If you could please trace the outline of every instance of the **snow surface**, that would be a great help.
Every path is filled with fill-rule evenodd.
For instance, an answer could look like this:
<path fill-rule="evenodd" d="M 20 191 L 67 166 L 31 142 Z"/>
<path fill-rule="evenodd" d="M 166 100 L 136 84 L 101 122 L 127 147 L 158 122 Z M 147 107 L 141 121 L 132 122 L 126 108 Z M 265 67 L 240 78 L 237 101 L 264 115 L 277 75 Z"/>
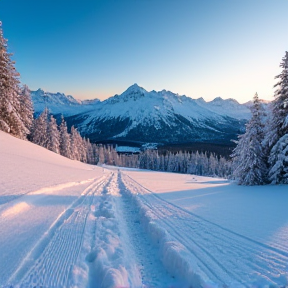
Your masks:
<path fill-rule="evenodd" d="M 287 186 L 241 187 L 222 179 L 110 167 L 100 167 L 88 165 L 67 159 L 28 142 L 14 138 L 0 131 L 0 174 L 0 288 L 12 285 L 24 287 L 188 287 L 198 288 L 225 287 L 282 287 L 288 284 L 288 218 L 287 207 L 288 199 Z"/>

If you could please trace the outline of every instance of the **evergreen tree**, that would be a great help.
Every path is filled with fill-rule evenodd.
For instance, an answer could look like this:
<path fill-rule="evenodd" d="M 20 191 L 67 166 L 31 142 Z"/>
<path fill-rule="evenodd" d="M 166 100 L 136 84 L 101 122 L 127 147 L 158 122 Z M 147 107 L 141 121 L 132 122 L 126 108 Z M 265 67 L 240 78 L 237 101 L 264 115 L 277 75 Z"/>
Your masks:
<path fill-rule="evenodd" d="M 89 137 L 85 142 L 86 149 L 87 153 L 87 163 L 91 164 L 95 164 L 95 159 L 94 155 L 93 148 L 92 144 L 90 142 Z"/>
<path fill-rule="evenodd" d="M 48 110 L 49 109 L 45 108 L 38 118 L 33 121 L 32 129 L 31 134 L 31 141 L 36 144 L 43 147 L 48 148 L 48 141 L 49 143 L 48 134 Z"/>
<path fill-rule="evenodd" d="M 12 54 L 7 52 L 7 40 L 3 38 L 2 24 L 0 21 L 0 129 L 4 131 L 12 134 L 20 138 L 24 139 L 29 132 L 22 120 L 21 113 L 20 89 L 19 74 L 14 67 L 14 63 L 11 59 Z"/>
<path fill-rule="evenodd" d="M 269 127 L 270 132 L 268 136 L 269 140 L 270 147 L 273 147 L 278 140 L 283 136 L 288 133 L 288 51 L 286 51 L 285 56 L 282 60 L 280 67 L 283 68 L 282 72 L 274 78 L 279 80 L 274 86 L 276 89 L 274 95 L 274 100 L 272 103 L 272 116 L 271 114 L 272 119 L 270 122 L 272 127 Z"/>
<path fill-rule="evenodd" d="M 30 132 L 33 121 L 33 105 L 30 93 L 30 91 L 27 85 L 24 85 L 21 92 L 21 98 L 20 96 L 21 104 L 21 108 L 20 112 L 21 114 L 21 118 L 25 127 L 26 127 L 30 134 Z"/>
<path fill-rule="evenodd" d="M 52 151 L 58 154 L 60 154 L 60 135 L 56 121 L 56 119 L 51 114 L 50 121 L 48 124 L 47 132 L 48 140 L 47 148 Z"/>
<path fill-rule="evenodd" d="M 269 180 L 270 180 L 272 184 L 288 184 L 288 134 L 286 134 L 280 138 L 276 143 L 271 150 L 269 159 L 269 163 L 271 166 L 269 172 Z"/>
<path fill-rule="evenodd" d="M 211 176 L 219 175 L 219 170 L 218 172 L 219 166 L 218 160 L 217 158 L 214 154 L 210 154 L 209 161 L 209 173 L 207 173 Z"/>
<path fill-rule="evenodd" d="M 252 115 L 251 119 L 246 125 L 246 131 L 244 135 L 239 136 L 239 140 L 237 145 L 233 152 L 232 156 L 234 164 L 234 176 L 237 180 L 239 185 L 259 185 L 264 184 L 266 176 L 266 170 L 265 156 L 263 147 L 262 143 L 264 138 L 263 127 L 261 120 L 263 113 L 262 106 L 256 93 L 253 99 L 253 105 L 251 109 Z"/>
<path fill-rule="evenodd" d="M 79 139 L 79 145 L 80 157 L 80 161 L 86 163 L 87 163 L 87 152 L 86 145 L 86 141 L 85 137 L 84 140 L 79 133 L 80 132 L 77 132 Z"/>
<path fill-rule="evenodd" d="M 63 116 L 62 117 L 62 121 L 59 128 L 60 132 L 60 153 L 63 157 L 64 156 L 68 158 L 71 158 L 71 151 L 70 136 L 67 130 L 67 126 Z"/>
<path fill-rule="evenodd" d="M 75 129 L 73 125 L 71 128 L 70 141 L 70 146 L 71 150 L 70 155 L 71 159 L 77 160 L 80 161 L 80 146 L 78 134 L 76 129 Z"/>
<path fill-rule="evenodd" d="M 270 166 L 269 173 L 269 179 L 272 183 L 276 184 L 283 183 L 287 183 L 288 173 L 288 145 L 287 141 L 288 127 L 288 51 L 286 51 L 285 55 L 281 62 L 280 67 L 283 69 L 281 73 L 274 78 L 279 79 L 279 80 L 275 86 L 276 90 L 274 95 L 275 99 L 272 103 L 272 114 L 270 122 L 269 133 L 267 134 L 267 138 L 269 142 L 269 148 L 270 152 L 268 161 Z"/>
<path fill-rule="evenodd" d="M 98 158 L 99 164 L 105 164 L 105 160 L 104 149 L 103 145 L 100 145 L 98 148 Z"/>
<path fill-rule="evenodd" d="M 95 145 L 97 144 L 92 144 L 93 149 L 94 161 L 93 163 L 96 164 L 100 163 L 99 162 L 99 146 Z"/>

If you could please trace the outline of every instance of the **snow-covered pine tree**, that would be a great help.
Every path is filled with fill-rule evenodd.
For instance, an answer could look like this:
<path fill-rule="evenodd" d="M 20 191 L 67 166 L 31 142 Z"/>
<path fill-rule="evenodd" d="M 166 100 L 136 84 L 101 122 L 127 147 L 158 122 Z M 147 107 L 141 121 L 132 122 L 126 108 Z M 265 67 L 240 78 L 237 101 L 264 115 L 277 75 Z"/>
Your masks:
<path fill-rule="evenodd" d="M 270 154 L 269 159 L 269 163 L 271 166 L 269 172 L 269 180 L 270 180 L 272 184 L 288 184 L 288 134 L 286 134 L 280 138 L 272 148 Z"/>
<path fill-rule="evenodd" d="M 288 51 L 286 51 L 285 55 L 280 64 L 280 67 L 283 69 L 281 73 L 274 78 L 279 80 L 274 86 L 276 89 L 274 95 L 274 100 L 272 103 L 272 112 L 271 119 L 270 123 L 271 127 L 269 127 L 270 132 L 268 135 L 270 147 L 274 146 L 277 141 L 283 136 L 288 133 Z"/>
<path fill-rule="evenodd" d="M 201 156 L 202 171 L 201 175 L 209 175 L 209 160 L 207 154 L 207 152 L 201 152 L 200 156 Z"/>
<path fill-rule="evenodd" d="M 85 142 L 86 149 L 87 153 L 87 163 L 91 164 L 95 164 L 95 159 L 93 151 L 93 147 L 91 143 L 90 142 L 89 137 Z"/>
<path fill-rule="evenodd" d="M 99 162 L 99 146 L 95 144 L 92 144 L 93 150 L 94 160 L 94 164 L 98 164 Z"/>
<path fill-rule="evenodd" d="M 70 147 L 71 151 L 70 154 L 71 159 L 72 159 L 80 161 L 80 146 L 79 139 L 77 131 L 74 126 L 71 127 L 70 142 Z"/>
<path fill-rule="evenodd" d="M 7 52 L 7 40 L 3 36 L 2 26 L 2 22 L 0 20 L 0 129 L 4 131 L 12 134 L 20 138 L 24 139 L 29 131 L 25 126 L 21 117 L 20 85 L 19 78 L 19 74 L 14 67 L 14 63 L 11 59 L 12 54 Z"/>
<path fill-rule="evenodd" d="M 274 78 L 279 79 L 279 80 L 274 87 L 277 88 L 274 95 L 275 99 L 272 103 L 272 115 L 270 121 L 269 120 L 271 126 L 267 135 L 270 151 L 268 160 L 269 166 L 269 179 L 273 184 L 288 183 L 288 115 L 288 51 L 286 51 L 281 63 L 280 66 L 282 68 L 282 72 Z"/>
<path fill-rule="evenodd" d="M 175 169 L 176 164 L 175 161 L 175 155 L 173 153 L 169 152 L 168 157 L 167 171 L 169 172 L 173 172 Z"/>
<path fill-rule="evenodd" d="M 49 143 L 48 134 L 48 110 L 46 107 L 44 110 L 37 119 L 34 120 L 32 126 L 31 133 L 30 137 L 32 142 L 38 145 L 43 147 L 48 148 L 48 141 Z"/>
<path fill-rule="evenodd" d="M 30 90 L 27 85 L 24 85 L 22 88 L 20 100 L 21 100 L 21 108 L 20 112 L 21 114 L 21 118 L 25 127 L 26 127 L 28 131 L 30 131 L 32 126 L 33 120 L 33 111 L 34 113 L 33 105 L 30 93 Z"/>
<path fill-rule="evenodd" d="M 265 183 L 266 175 L 267 171 L 263 146 L 262 143 L 264 138 L 263 127 L 261 120 L 264 112 L 257 93 L 256 93 L 253 99 L 253 105 L 251 108 L 252 116 L 250 120 L 246 125 L 246 130 L 245 134 L 239 136 L 239 139 L 236 147 L 233 152 L 232 156 L 234 165 L 234 170 L 233 174 L 239 185 L 261 185 Z"/>
<path fill-rule="evenodd" d="M 159 158 L 158 170 L 161 171 L 165 171 L 164 162 L 165 156 L 164 155 L 160 155 Z"/>
<path fill-rule="evenodd" d="M 79 139 L 80 147 L 79 152 L 80 150 L 80 161 L 86 163 L 87 163 L 87 154 L 86 143 L 86 139 L 81 137 L 80 133 L 77 131 Z"/>
<path fill-rule="evenodd" d="M 109 145 L 105 146 L 104 147 L 104 153 L 105 161 L 104 163 L 109 165 L 113 165 L 113 163 L 111 151 L 111 146 Z"/>
<path fill-rule="evenodd" d="M 105 160 L 104 149 L 103 145 L 100 144 L 98 147 L 98 152 L 97 150 L 98 154 L 98 160 L 99 164 L 105 164 Z"/>
<path fill-rule="evenodd" d="M 212 176 L 219 175 L 218 171 L 219 165 L 217 157 L 212 153 L 211 152 L 209 159 L 208 158 L 209 164 L 209 170 L 208 175 Z"/>
<path fill-rule="evenodd" d="M 195 172 L 193 172 L 197 175 L 202 175 L 203 169 L 202 162 L 202 158 L 201 156 L 202 152 L 201 154 L 197 151 L 196 150 L 195 157 L 195 163 L 196 167 L 195 168 Z"/>
<path fill-rule="evenodd" d="M 188 163 L 187 172 L 189 174 L 196 174 L 196 155 L 195 153 L 191 153 L 190 158 Z"/>
<path fill-rule="evenodd" d="M 47 130 L 48 142 L 47 148 L 52 151 L 58 154 L 60 154 L 60 133 L 57 126 L 56 119 L 51 115 Z"/>
<path fill-rule="evenodd" d="M 87 161 L 87 153 L 86 140 L 82 138 L 78 131 L 76 130 L 74 126 L 71 127 L 70 144 L 70 150 L 71 148 L 70 154 L 70 158 L 76 160 L 86 163 Z"/>
<path fill-rule="evenodd" d="M 62 117 L 62 121 L 59 128 L 60 134 L 60 153 L 63 157 L 64 156 L 68 158 L 71 158 L 70 136 L 67 130 L 67 125 L 65 121 L 63 115 Z"/>

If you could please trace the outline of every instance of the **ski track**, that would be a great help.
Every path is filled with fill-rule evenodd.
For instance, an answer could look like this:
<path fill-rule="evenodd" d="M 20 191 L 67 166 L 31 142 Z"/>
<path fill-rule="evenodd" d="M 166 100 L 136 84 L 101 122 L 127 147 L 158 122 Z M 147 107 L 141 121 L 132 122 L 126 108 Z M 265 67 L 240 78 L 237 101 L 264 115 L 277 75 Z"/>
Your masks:
<path fill-rule="evenodd" d="M 90 251 L 86 257 L 89 267 L 89 287 L 172 287 L 171 285 L 176 283 L 174 278 L 169 275 L 162 264 L 156 249 L 140 224 L 140 219 L 132 199 L 124 193 L 125 187 L 121 180 L 120 174 L 114 173 L 110 181 L 104 189 L 100 202 L 95 203 L 94 224 L 89 223 L 90 237 Z M 94 228 L 90 229 L 93 224 Z"/>
<path fill-rule="evenodd" d="M 154 246 L 141 224 L 141 219 L 136 207 L 135 209 L 136 204 L 131 197 L 130 197 L 125 193 L 126 189 L 125 185 L 123 182 L 119 172 L 118 177 L 118 183 L 120 190 L 120 194 L 122 198 L 121 204 L 123 213 L 123 219 L 127 226 L 127 233 L 129 237 L 137 263 L 138 268 L 140 272 L 143 287 L 169 287 L 177 285 L 177 281 L 167 272 L 161 261 L 157 247 Z"/>
<path fill-rule="evenodd" d="M 277 284 L 277 279 L 280 274 L 284 274 L 288 259 L 288 252 L 251 239 L 243 235 L 236 233 L 200 217 L 168 202 L 162 199 L 138 183 L 129 176 L 121 174 L 124 182 L 131 194 L 134 194 L 147 209 L 153 213 L 156 220 L 167 231 L 170 236 L 178 241 L 186 247 L 188 251 L 198 259 L 198 264 L 207 277 L 214 282 L 233 287 L 233 285 L 239 285 L 243 287 L 247 287 L 260 278 L 265 279 L 271 283 Z"/>
<path fill-rule="evenodd" d="M 273 284 L 278 285 L 279 275 L 286 275 L 288 251 L 262 243 L 230 230 L 166 201 L 143 186 L 125 173 L 115 170 L 97 179 L 83 191 L 80 197 L 62 213 L 50 228 L 23 260 L 18 268 L 10 278 L 9 283 L 17 283 L 23 287 L 94 287 L 98 288 L 119 287 L 147 288 L 158 287 L 252 287 L 257 282 L 261 286 Z"/>
<path fill-rule="evenodd" d="M 71 207 L 66 210 L 63 215 L 53 226 L 51 230 L 56 226 L 58 228 L 54 231 L 49 231 L 45 233 L 49 236 L 48 242 L 45 238 L 41 240 L 31 252 L 28 258 L 35 258 L 35 263 L 20 281 L 21 285 L 23 283 L 25 287 L 33 287 L 37 286 L 50 287 L 66 287 L 69 280 L 72 268 L 77 259 L 82 243 L 83 232 L 85 227 L 86 220 L 93 198 L 97 193 L 101 193 L 101 189 L 108 177 L 106 176 L 96 180 L 87 188 Z M 22 274 L 27 269 L 26 265 L 27 263 L 26 260 L 18 270 L 18 274 Z M 13 277 L 17 278 L 17 274 Z"/>

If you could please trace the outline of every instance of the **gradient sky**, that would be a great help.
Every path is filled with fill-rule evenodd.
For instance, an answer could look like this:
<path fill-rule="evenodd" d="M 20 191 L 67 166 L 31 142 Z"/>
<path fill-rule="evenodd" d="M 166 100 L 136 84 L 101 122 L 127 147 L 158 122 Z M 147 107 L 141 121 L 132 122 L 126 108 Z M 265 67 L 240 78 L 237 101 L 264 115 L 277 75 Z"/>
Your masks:
<path fill-rule="evenodd" d="M 115 94 L 120 94 L 130 85 L 137 83 L 148 91 L 165 89 L 194 98 L 202 97 L 206 100 L 211 100 L 218 96 L 237 99 L 241 103 L 251 100 L 257 90 L 260 98 L 271 100 L 273 96 L 274 77 L 280 72 L 279 65 L 288 47 L 288 0 L 78 0 L 0 0 L 0 19 L 3 23 L 4 37 L 8 39 L 9 50 L 14 53 L 13 58 L 16 62 L 16 67 L 21 76 L 21 81 L 34 90 L 40 88 L 52 92 L 62 92 L 82 99 L 95 98 L 104 99 Z"/>

